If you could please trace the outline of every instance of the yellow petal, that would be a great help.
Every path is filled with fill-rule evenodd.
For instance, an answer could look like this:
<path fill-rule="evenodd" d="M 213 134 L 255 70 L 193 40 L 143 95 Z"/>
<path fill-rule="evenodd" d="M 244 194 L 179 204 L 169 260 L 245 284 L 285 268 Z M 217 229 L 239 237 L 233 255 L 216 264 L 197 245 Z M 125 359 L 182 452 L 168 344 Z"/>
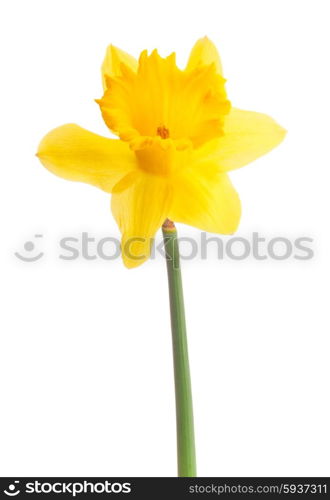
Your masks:
<path fill-rule="evenodd" d="M 124 263 L 128 268 L 138 267 L 149 258 L 153 239 L 156 232 L 166 219 L 171 198 L 171 193 L 165 178 L 143 173 L 142 172 L 136 180 L 130 187 L 123 191 L 112 195 L 112 211 L 115 218 L 122 233 L 122 255 Z"/>
<path fill-rule="evenodd" d="M 225 117 L 224 134 L 222 137 L 205 146 L 206 149 L 209 148 L 209 158 L 217 162 L 221 171 L 229 171 L 243 166 L 253 161 L 263 155 L 267 153 L 279 144 L 285 137 L 286 131 L 270 117 L 264 114 L 232 108 L 229 114 Z"/>
<path fill-rule="evenodd" d="M 216 46 L 206 37 L 205 37 L 198 40 L 191 51 L 189 59 L 187 65 L 186 70 L 193 70 L 201 66 L 209 65 L 214 63 L 216 68 L 217 73 L 221 75 L 223 74 L 221 61 Z"/>
<path fill-rule="evenodd" d="M 111 77 L 122 76 L 122 71 L 121 67 L 122 63 L 129 67 L 132 71 L 137 72 L 138 62 L 134 57 L 120 49 L 112 45 L 107 47 L 106 54 L 101 68 L 103 87 L 105 91 L 107 87 L 106 82 L 106 75 Z"/>
<path fill-rule="evenodd" d="M 175 221 L 184 223 L 198 228 L 205 231 L 224 234 L 231 234 L 236 231 L 239 223 L 241 212 L 241 204 L 237 193 L 233 187 L 227 174 L 219 172 L 217 164 L 211 163 L 200 163 L 191 166 L 183 171 L 175 180 L 173 190 L 173 196 L 172 205 L 169 214 L 169 218 Z"/>
<path fill-rule="evenodd" d="M 114 186 L 127 174 L 137 168 L 136 157 L 127 144 L 119 140 L 108 139 L 88 131 L 74 124 L 67 124 L 51 131 L 43 138 L 39 146 L 37 155 L 44 166 L 54 174 L 69 180 L 88 183 L 98 187 L 110 193 Z"/>

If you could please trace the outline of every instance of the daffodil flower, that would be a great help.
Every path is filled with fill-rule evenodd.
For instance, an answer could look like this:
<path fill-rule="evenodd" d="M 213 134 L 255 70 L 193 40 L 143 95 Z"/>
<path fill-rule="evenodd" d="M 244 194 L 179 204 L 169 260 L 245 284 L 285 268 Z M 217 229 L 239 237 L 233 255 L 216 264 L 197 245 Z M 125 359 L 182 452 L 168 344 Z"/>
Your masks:
<path fill-rule="evenodd" d="M 144 50 L 138 60 L 112 45 L 108 48 L 102 68 L 104 96 L 98 101 L 105 123 L 120 139 L 102 137 L 73 124 L 68 124 L 53 130 L 44 137 L 39 146 L 38 155 L 43 165 L 55 174 L 70 180 L 89 183 L 112 194 L 112 211 L 122 233 L 122 256 L 127 267 L 135 267 L 143 263 L 150 255 L 150 244 L 155 234 L 166 219 L 184 223 L 212 233 L 232 234 L 238 228 L 241 212 L 240 200 L 226 172 L 245 165 L 271 150 L 283 139 L 285 132 L 270 116 L 232 107 L 227 97 L 220 59 L 216 48 L 207 37 L 196 42 L 192 50 L 186 67 L 182 70 L 177 67 L 174 53 L 166 58 L 160 57 L 156 50 L 149 55 Z"/>
<path fill-rule="evenodd" d="M 191 52 L 186 68 L 182 70 L 176 67 L 175 53 L 164 59 L 154 50 L 149 56 L 146 51 L 142 52 L 138 61 L 126 53 L 112 46 L 108 48 L 102 68 L 104 95 L 98 102 L 106 124 L 120 139 L 113 139 L 99 136 L 74 124 L 68 124 L 51 131 L 40 143 L 38 155 L 44 166 L 55 174 L 70 180 L 89 183 L 112 194 L 112 211 L 122 233 L 122 256 L 127 267 L 136 267 L 149 257 L 151 243 L 157 230 L 162 226 L 166 250 L 169 286 L 175 379 L 177 425 L 178 476 L 196 476 L 196 467 L 192 400 L 179 252 L 174 221 L 185 223 L 209 232 L 231 234 L 238 228 L 241 212 L 240 200 L 230 181 L 227 172 L 245 165 L 271 150 L 283 139 L 286 131 L 267 115 L 233 108 L 227 97 L 220 59 L 216 49 L 210 40 L 203 38 L 196 43 Z"/>

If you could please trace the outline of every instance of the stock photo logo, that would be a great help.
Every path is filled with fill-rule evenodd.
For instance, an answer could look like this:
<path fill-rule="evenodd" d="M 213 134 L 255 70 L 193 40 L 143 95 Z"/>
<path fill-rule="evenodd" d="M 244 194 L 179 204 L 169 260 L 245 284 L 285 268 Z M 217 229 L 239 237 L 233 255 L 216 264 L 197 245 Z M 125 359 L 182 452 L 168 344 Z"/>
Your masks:
<path fill-rule="evenodd" d="M 8 497 L 13 497 L 17 496 L 20 492 L 20 491 L 21 490 L 17 489 L 20 482 L 21 481 L 15 480 L 13 483 L 9 484 L 7 488 L 4 491 L 5 495 L 10 496 Z"/>
<path fill-rule="evenodd" d="M 212 260 L 221 261 L 225 260 L 240 261 L 254 260 L 259 261 L 286 261 L 290 260 L 307 261 L 314 258 L 314 239 L 308 236 L 291 237 L 278 235 L 274 236 L 264 236 L 256 231 L 245 237 L 240 236 L 220 237 L 202 232 L 196 237 L 183 237 L 177 238 L 181 258 L 186 261 L 197 260 Z M 53 243 L 53 254 L 56 259 L 67 261 L 83 260 L 88 261 L 112 261 L 118 259 L 123 254 L 131 259 L 144 260 L 146 255 L 132 255 L 131 246 L 141 241 L 141 238 L 129 238 L 123 248 L 119 239 L 111 236 L 96 237 L 85 231 L 78 234 L 60 237 Z M 45 255 L 45 251 L 40 251 L 40 240 L 44 235 L 35 233 L 34 240 L 27 240 L 20 250 L 15 252 L 15 256 L 20 260 L 27 263 L 33 263 L 40 260 Z M 151 246 L 150 256 L 151 260 L 155 260 L 159 257 L 166 258 L 167 254 L 166 241 L 150 238 L 146 243 Z"/>
<path fill-rule="evenodd" d="M 22 251 L 18 252 L 15 252 L 15 256 L 19 259 L 25 262 L 35 262 L 39 260 L 44 256 L 44 252 L 38 252 L 35 241 L 26 241 L 23 246 L 23 253 Z M 41 234 L 35 234 L 34 236 L 35 240 L 42 238 L 44 236 Z"/>
<path fill-rule="evenodd" d="M 20 494 L 25 498 L 27 496 L 34 499 L 36 495 L 40 496 L 49 495 L 52 497 L 59 494 L 63 494 L 67 496 L 75 498 L 81 494 L 86 495 L 91 495 L 95 494 L 104 496 L 106 494 L 129 494 L 132 490 L 132 483 L 119 481 L 111 482 L 107 480 L 83 480 L 79 481 L 71 480 L 55 480 L 51 479 L 46 481 L 34 480 L 30 480 L 26 483 L 26 479 L 20 478 L 22 483 L 20 488 L 20 480 L 12 480 L 3 490 L 4 494 L 9 497 L 15 497 Z"/>

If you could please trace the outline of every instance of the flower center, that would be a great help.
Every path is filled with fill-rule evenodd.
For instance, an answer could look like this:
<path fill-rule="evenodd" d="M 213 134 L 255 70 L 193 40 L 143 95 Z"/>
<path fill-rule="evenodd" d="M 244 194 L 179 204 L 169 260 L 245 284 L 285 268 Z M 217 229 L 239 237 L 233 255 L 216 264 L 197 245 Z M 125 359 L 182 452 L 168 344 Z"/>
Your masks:
<path fill-rule="evenodd" d="M 163 125 L 157 128 L 157 135 L 161 137 L 163 139 L 168 139 L 170 136 L 169 130 Z"/>
<path fill-rule="evenodd" d="M 165 59 L 160 57 L 155 50 L 150 56 L 144 51 L 140 57 L 137 71 L 133 72 L 123 64 L 121 76 L 107 77 L 107 88 L 103 97 L 99 102 L 103 116 L 110 129 L 119 135 L 120 139 L 129 142 L 133 150 L 151 145 L 155 139 L 164 139 L 164 144 L 173 140 L 173 145 L 179 149 L 190 146 L 197 148 L 207 142 L 224 134 L 224 124 L 225 116 L 230 112 L 230 103 L 227 98 L 225 88 L 225 80 L 217 72 L 214 64 L 200 66 L 194 69 L 181 70 L 176 66 L 175 59 L 173 55 Z"/>

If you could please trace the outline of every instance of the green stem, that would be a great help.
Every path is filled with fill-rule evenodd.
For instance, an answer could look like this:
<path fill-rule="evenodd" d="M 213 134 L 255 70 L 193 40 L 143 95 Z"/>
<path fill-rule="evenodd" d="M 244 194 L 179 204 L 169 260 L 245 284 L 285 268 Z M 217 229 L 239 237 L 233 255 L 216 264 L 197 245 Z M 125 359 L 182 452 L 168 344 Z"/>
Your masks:
<path fill-rule="evenodd" d="M 182 283 L 180 265 L 180 260 L 177 237 L 177 232 L 173 222 L 166 220 L 162 227 L 166 252 L 171 318 L 174 369 L 176 404 L 177 439 L 178 473 L 178 477 L 196 477 L 196 463 L 192 398 L 188 352 Z"/>

